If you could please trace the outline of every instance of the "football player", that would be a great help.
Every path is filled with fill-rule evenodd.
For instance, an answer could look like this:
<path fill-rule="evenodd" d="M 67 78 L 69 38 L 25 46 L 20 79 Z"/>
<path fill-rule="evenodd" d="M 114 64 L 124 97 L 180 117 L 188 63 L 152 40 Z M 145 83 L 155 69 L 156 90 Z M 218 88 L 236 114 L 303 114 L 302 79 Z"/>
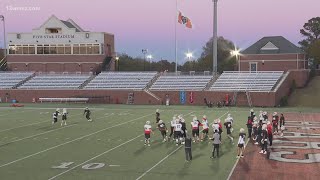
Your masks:
<path fill-rule="evenodd" d="M 232 144 L 234 144 L 233 141 L 234 138 L 233 137 L 231 132 L 232 126 L 232 124 L 229 118 L 228 118 L 224 120 L 226 121 L 225 122 L 224 125 L 227 130 L 227 135 L 230 140 Z"/>
<path fill-rule="evenodd" d="M 91 112 L 88 107 L 86 107 L 83 114 L 84 116 L 85 114 L 86 118 L 89 122 L 93 120 L 90 118 L 91 114 Z"/>
<path fill-rule="evenodd" d="M 197 118 L 197 117 L 194 116 L 193 119 L 192 123 L 191 121 L 191 126 L 192 132 L 193 142 L 199 141 L 199 122 Z"/>
<path fill-rule="evenodd" d="M 262 148 L 260 152 L 258 153 L 263 154 L 267 154 L 267 145 L 268 147 L 267 143 L 268 145 L 267 139 L 268 141 L 267 126 L 268 125 L 264 124 L 262 125 L 261 138 L 261 148 Z"/>
<path fill-rule="evenodd" d="M 181 134 L 182 138 L 181 144 L 185 144 L 186 134 L 187 136 L 187 130 L 185 120 L 181 114 L 179 120 L 179 121 L 182 126 L 181 130 Z"/>
<path fill-rule="evenodd" d="M 179 120 L 180 119 L 177 119 L 174 125 L 174 138 L 176 141 L 176 145 L 177 147 L 182 140 L 182 125 Z"/>
<path fill-rule="evenodd" d="M 272 120 L 273 132 L 274 134 L 278 134 L 278 130 L 279 120 L 279 115 L 278 117 L 277 112 L 274 112 L 273 115 Z"/>
<path fill-rule="evenodd" d="M 156 109 L 156 122 L 158 125 L 160 118 L 160 116 L 159 109 Z"/>
<path fill-rule="evenodd" d="M 166 126 L 164 122 L 161 120 L 159 120 L 158 124 L 158 128 L 161 133 L 163 140 L 163 142 L 166 142 L 167 140 L 167 131 L 168 131 Z"/>
<path fill-rule="evenodd" d="M 173 134 L 174 136 L 174 129 L 176 121 L 176 116 L 173 116 L 172 120 L 170 122 L 170 133 L 169 138 L 170 140 Z"/>
<path fill-rule="evenodd" d="M 206 116 L 205 114 L 202 119 L 202 121 L 200 125 L 202 126 L 202 132 L 200 140 L 202 141 L 208 137 L 209 128 L 209 124 Z"/>
<path fill-rule="evenodd" d="M 150 146 L 150 137 L 151 139 L 150 134 L 153 133 L 151 128 L 150 121 L 149 122 L 148 120 L 144 126 L 145 141 L 144 145 L 146 145 Z"/>
<path fill-rule="evenodd" d="M 67 119 L 67 115 L 68 113 L 66 108 L 63 108 L 62 118 L 61 125 L 62 127 L 64 123 L 64 125 L 67 125 L 66 121 Z"/>
<path fill-rule="evenodd" d="M 57 123 L 58 119 L 58 117 L 60 114 L 60 110 L 58 107 L 55 112 L 53 114 L 53 119 L 52 124 L 53 124 Z"/>

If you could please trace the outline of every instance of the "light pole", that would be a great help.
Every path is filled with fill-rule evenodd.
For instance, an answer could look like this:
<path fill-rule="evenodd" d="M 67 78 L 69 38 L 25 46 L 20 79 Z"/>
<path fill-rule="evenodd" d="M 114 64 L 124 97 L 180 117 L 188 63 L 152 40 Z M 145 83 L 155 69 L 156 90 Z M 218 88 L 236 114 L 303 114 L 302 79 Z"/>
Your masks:
<path fill-rule="evenodd" d="M 213 0 L 213 12 L 214 10 L 213 15 L 214 13 L 213 22 L 213 74 L 217 74 L 217 38 L 218 40 L 217 33 L 217 4 L 218 0 Z"/>
<path fill-rule="evenodd" d="M 6 35 L 5 31 L 6 33 L 5 24 L 5 19 L 3 15 L 0 15 L 0 18 L 3 22 L 3 30 L 4 44 L 4 56 L 5 58 L 7 53 L 6 40 Z"/>
<path fill-rule="evenodd" d="M 147 58 L 149 61 L 149 65 L 150 63 L 149 67 L 149 71 L 151 71 L 151 61 L 153 57 L 150 53 L 148 56 L 147 54 Z"/>
<path fill-rule="evenodd" d="M 144 54 L 144 70 L 145 72 L 145 67 L 146 59 L 146 55 L 148 51 L 147 49 L 142 49 L 142 53 Z"/>
<path fill-rule="evenodd" d="M 241 55 L 239 50 L 238 49 L 234 49 L 236 50 L 233 50 L 230 52 L 232 56 L 235 56 L 237 61 L 238 61 L 238 71 L 240 72 L 241 71 L 240 64 L 240 55 Z"/>
<path fill-rule="evenodd" d="M 120 69 L 119 64 L 119 56 L 117 56 L 115 57 L 117 64 L 117 71 L 121 70 Z"/>

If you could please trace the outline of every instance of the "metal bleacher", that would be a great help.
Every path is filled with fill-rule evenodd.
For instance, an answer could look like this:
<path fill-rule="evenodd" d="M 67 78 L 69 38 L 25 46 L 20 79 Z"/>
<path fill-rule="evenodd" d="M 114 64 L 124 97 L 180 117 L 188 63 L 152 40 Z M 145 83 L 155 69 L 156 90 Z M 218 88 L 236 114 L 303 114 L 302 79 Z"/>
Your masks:
<path fill-rule="evenodd" d="M 90 74 L 59 74 L 52 73 L 48 74 L 40 74 L 34 77 L 30 80 L 23 84 L 23 85 L 17 88 L 21 89 L 78 89 L 80 85 L 86 81 L 90 76 Z"/>
<path fill-rule="evenodd" d="M 157 74 L 157 72 L 102 72 L 86 86 L 85 85 L 84 89 L 122 89 L 139 90 L 143 90 L 147 85 Z"/>
<path fill-rule="evenodd" d="M 172 74 L 165 74 L 161 76 L 160 76 L 158 80 L 151 86 L 150 90 L 193 90 L 197 91 L 202 90 L 206 87 L 207 83 L 211 80 L 213 76 L 209 75 L 182 75 L 176 74 L 178 75 Z"/>
<path fill-rule="evenodd" d="M 260 92 L 268 92 L 272 91 L 272 90 L 276 84 L 280 79 L 284 72 L 282 71 L 267 71 L 249 72 L 241 71 L 243 72 L 233 71 L 224 71 L 216 81 L 210 88 L 211 91 L 244 91 L 249 91 L 253 92 L 257 91 Z"/>
<path fill-rule="evenodd" d="M 0 72 L 0 89 L 11 89 L 20 82 L 29 77 L 34 73 L 32 72 Z"/>

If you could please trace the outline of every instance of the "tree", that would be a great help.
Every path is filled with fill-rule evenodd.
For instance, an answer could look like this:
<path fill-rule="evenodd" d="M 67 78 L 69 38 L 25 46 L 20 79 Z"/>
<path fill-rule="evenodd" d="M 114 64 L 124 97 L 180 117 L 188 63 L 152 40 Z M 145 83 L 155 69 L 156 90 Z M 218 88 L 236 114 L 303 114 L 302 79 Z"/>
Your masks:
<path fill-rule="evenodd" d="M 231 57 L 230 52 L 235 49 L 234 43 L 222 37 L 218 37 L 218 45 L 217 49 L 218 55 L 217 63 L 218 61 L 218 72 L 221 73 L 226 70 L 234 70 L 235 64 L 236 66 L 236 61 L 235 57 Z M 203 48 L 203 51 L 199 60 L 198 61 L 198 68 L 204 71 L 208 71 L 212 70 L 213 64 L 213 38 L 211 38 L 206 44 Z"/>
<path fill-rule="evenodd" d="M 320 46 L 320 17 L 315 17 L 311 19 L 306 23 L 304 24 L 303 29 L 300 30 L 300 33 L 306 38 L 299 42 L 299 43 L 302 47 L 302 49 L 306 52 L 308 60 L 309 59 L 313 59 L 315 65 L 319 64 L 320 60 L 320 54 L 319 50 Z"/>

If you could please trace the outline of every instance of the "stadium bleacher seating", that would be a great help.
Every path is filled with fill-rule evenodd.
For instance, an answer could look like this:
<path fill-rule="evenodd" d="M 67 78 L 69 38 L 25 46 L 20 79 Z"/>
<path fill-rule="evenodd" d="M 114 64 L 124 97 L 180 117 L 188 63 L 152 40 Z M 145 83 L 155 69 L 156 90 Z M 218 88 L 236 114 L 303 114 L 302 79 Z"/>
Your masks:
<path fill-rule="evenodd" d="M 271 91 L 283 74 L 285 72 L 281 71 L 267 71 L 249 72 L 227 71 L 223 72 L 220 76 L 214 83 L 210 88 L 211 91 L 263 91 L 267 92 Z"/>
<path fill-rule="evenodd" d="M 78 89 L 80 85 L 86 81 L 90 76 L 89 74 L 39 74 L 28 81 L 18 88 L 21 89 Z"/>
<path fill-rule="evenodd" d="M 85 87 L 85 89 L 122 89 L 139 90 L 143 90 L 152 79 L 156 76 L 157 72 L 102 72 Z"/>
<path fill-rule="evenodd" d="M 179 75 L 169 74 L 165 74 L 161 76 L 160 76 L 158 80 L 151 86 L 150 90 L 203 90 L 207 84 L 212 78 L 214 76 L 208 75 Z"/>
<path fill-rule="evenodd" d="M 33 74 L 33 72 L 0 72 L 0 89 L 10 89 L 12 88 L 20 82 L 27 78 Z"/>

